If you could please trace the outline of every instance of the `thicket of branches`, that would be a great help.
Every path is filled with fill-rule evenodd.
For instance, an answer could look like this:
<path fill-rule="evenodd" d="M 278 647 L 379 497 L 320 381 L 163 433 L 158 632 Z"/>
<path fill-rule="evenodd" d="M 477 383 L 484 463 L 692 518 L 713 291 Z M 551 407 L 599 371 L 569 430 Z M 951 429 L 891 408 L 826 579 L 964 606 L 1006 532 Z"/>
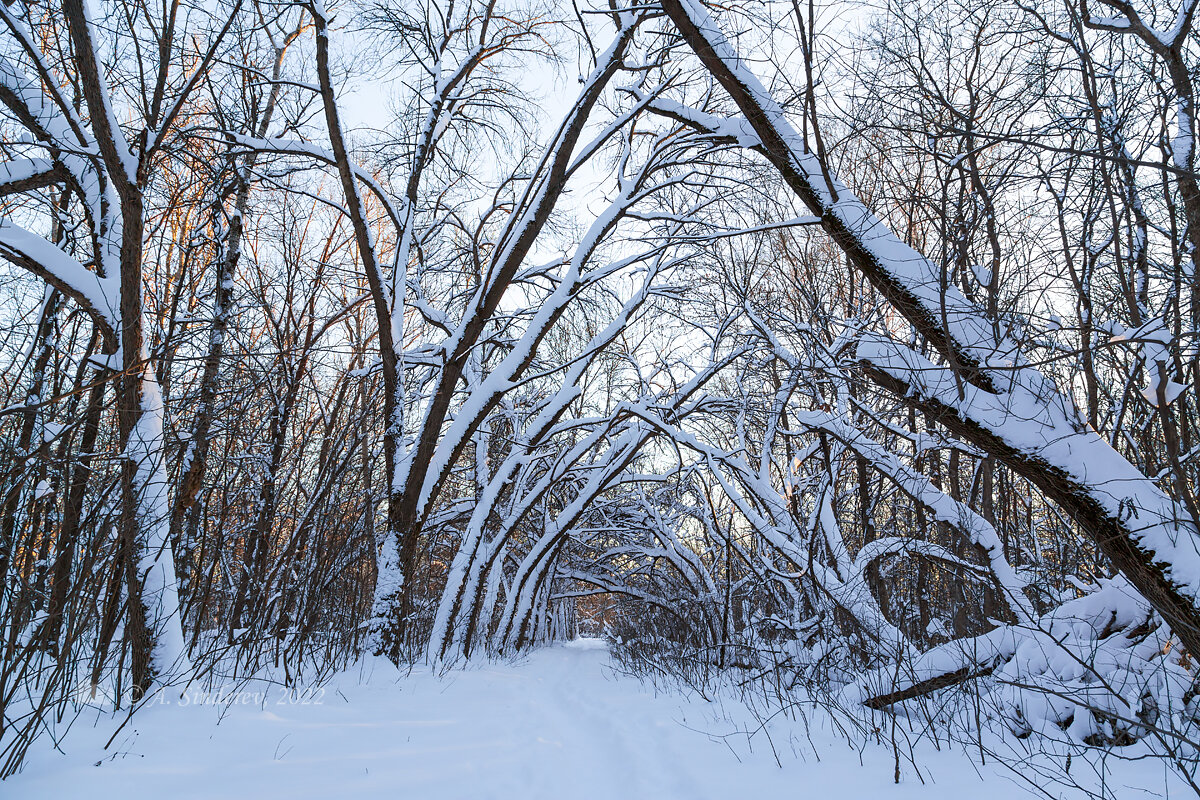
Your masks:
<path fill-rule="evenodd" d="M 1200 651 L 1200 344 L 1200 188 L 1196 167 L 1196 3 L 964 0 L 856 6 L 758 2 L 707 7 L 698 0 L 584 8 L 543 0 L 356 0 L 337 6 L 245 0 L 35 4 L 16 0 L 0 9 L 2 339 L 0 348 L 0 775 L 16 770 L 31 739 L 100 694 L 120 706 L 219 670 L 283 669 L 287 680 L 367 654 L 451 664 L 477 653 L 506 654 L 583 629 L 619 635 L 630 653 L 686 674 L 748 670 L 857 708 L 950 726 L 983 724 L 929 700 L 968 687 L 1005 735 L 1091 747 L 1142 748 L 1195 769 L 1195 652 Z"/>

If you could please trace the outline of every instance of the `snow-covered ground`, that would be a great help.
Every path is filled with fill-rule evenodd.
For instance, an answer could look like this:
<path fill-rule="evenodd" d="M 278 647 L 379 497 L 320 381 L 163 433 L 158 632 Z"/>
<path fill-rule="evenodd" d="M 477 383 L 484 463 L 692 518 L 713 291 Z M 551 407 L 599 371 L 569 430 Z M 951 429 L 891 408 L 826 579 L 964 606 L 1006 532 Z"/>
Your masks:
<path fill-rule="evenodd" d="M 253 684 L 221 704 L 197 692 L 146 707 L 104 747 L 120 720 L 91 710 L 79 719 L 56 753 L 42 738 L 21 774 L 0 785 L 0 797 L 15 798 L 316 798 L 541 798 L 625 800 L 629 798 L 874 798 L 1010 798 L 1024 794 L 1006 768 L 978 767 L 962 752 L 918 746 L 920 777 L 906 760 L 900 785 L 893 784 L 894 762 L 891 747 L 874 744 L 851 747 L 822 714 L 809 712 L 808 723 L 777 716 L 766 733 L 746 734 L 760 725 L 754 713 L 736 701 L 710 703 L 695 695 L 665 694 L 612 669 L 604 644 L 593 639 L 540 650 L 513 664 L 482 663 L 438 676 L 427 670 L 402 676 L 384 662 L 345 673 L 320 690 L 301 697 L 277 690 L 263 698 Z M 1132 773 L 1112 777 L 1132 798 L 1164 795 L 1162 767 L 1125 765 Z"/>

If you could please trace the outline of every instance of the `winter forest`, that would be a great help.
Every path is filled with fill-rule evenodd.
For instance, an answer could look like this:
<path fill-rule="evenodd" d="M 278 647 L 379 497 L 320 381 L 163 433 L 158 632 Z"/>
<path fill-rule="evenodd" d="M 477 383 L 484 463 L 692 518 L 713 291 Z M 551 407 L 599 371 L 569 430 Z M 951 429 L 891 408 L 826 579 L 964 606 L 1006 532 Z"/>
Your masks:
<path fill-rule="evenodd" d="M 0 698 L 0 796 L 143 796 L 692 798 L 835 792 L 845 797 L 1184 797 L 1200 795 L 1200 31 L 1194 0 L 683 0 L 4 0 L 0 38 Z"/>

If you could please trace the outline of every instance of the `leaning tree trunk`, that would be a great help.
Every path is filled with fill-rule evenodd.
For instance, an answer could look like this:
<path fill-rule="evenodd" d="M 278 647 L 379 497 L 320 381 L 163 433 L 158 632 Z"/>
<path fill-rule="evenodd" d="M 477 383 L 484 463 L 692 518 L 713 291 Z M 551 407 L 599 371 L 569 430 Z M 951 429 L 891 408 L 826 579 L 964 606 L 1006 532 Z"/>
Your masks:
<path fill-rule="evenodd" d="M 1197 526 L 1174 502 L 1098 435 L 1064 410 L 1071 407 L 1048 381 L 1020 358 L 1013 343 L 989 337 L 994 321 L 951 288 L 937 293 L 939 268 L 899 240 L 848 188 L 836 184 L 827 166 L 808 150 L 770 95 L 748 69 L 698 0 L 662 0 L 662 8 L 700 61 L 729 94 L 758 137 L 755 147 L 776 168 L 786 184 L 821 220 L 822 226 L 850 261 L 933 346 L 955 371 L 953 381 L 925 378 L 946 371 L 923 363 L 890 342 L 872 341 L 858 350 L 867 374 L 882 387 L 937 418 L 950 431 L 986 451 L 1039 489 L 1083 527 L 1105 556 L 1155 608 L 1190 652 L 1200 653 L 1200 555 L 1196 553 Z M 1031 436 L 1005 408 L 1010 395 L 1044 412 L 1040 431 Z M 1005 366 L 999 371 L 988 368 L 992 359 Z M 1098 471 L 1096 478 L 1088 478 L 1089 467 Z"/>

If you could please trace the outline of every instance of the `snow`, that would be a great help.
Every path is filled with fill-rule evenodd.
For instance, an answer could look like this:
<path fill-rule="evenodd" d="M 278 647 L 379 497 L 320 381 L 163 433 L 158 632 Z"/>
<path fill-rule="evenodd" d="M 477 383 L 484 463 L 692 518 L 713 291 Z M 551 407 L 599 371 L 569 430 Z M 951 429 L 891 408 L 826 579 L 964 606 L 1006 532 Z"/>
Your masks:
<path fill-rule="evenodd" d="M 7 220 L 0 220 L 0 256 L 28 268 L 40 269 L 46 278 L 84 304 L 112 331 L 119 329 L 119 290 L 113 278 L 103 278 L 85 268 L 82 264 L 43 238 Z"/>
<path fill-rule="evenodd" d="M 125 716 L 86 710 L 55 753 L 45 736 L 34 748 L 24 771 L 3 784 L 8 800 L 57 797 L 128 798 L 134 786 L 139 797 L 372 798 L 605 798 L 726 798 L 820 796 L 901 798 L 970 796 L 975 800 L 1018 797 L 1016 778 L 1000 767 L 975 765 L 967 752 L 916 745 L 921 778 L 902 754 L 900 784 L 893 784 L 894 756 L 888 742 L 849 745 L 824 712 L 805 706 L 808 725 L 781 713 L 761 732 L 757 716 L 737 699 L 709 703 L 694 694 L 664 693 L 614 670 L 603 641 L 586 639 L 537 651 L 516 663 L 477 662 L 467 669 L 440 674 L 424 668 L 405 675 L 383 660 L 368 661 L 338 675 L 323 688 L 291 691 L 256 683 L 217 691 L 195 688 L 179 700 L 179 689 L 152 700 L 102 749 Z M 1163 789 L 1161 772 L 1143 764 L 1120 764 L 1109 775 L 1110 787 L 1130 782 L 1157 791 Z"/>
<path fill-rule="evenodd" d="M 15 160 L 0 163 L 0 183 L 14 183 L 30 179 L 40 174 L 51 171 L 54 167 L 53 163 L 46 159 L 13 159 Z"/>
<path fill-rule="evenodd" d="M 143 525 L 144 542 L 141 546 L 138 561 L 142 576 L 143 598 L 157 632 L 153 656 L 155 670 L 160 674 L 167 674 L 176 669 L 186 672 L 191 668 L 183 632 L 173 552 L 169 544 L 169 504 L 167 492 L 168 481 L 163 453 L 163 434 L 165 407 L 161 391 L 153 369 L 143 370 L 141 386 L 141 412 L 126 449 L 126 454 L 136 465 L 136 480 L 140 507 L 139 518 L 146 521 Z M 149 363 L 148 353 L 143 350 L 143 363 Z"/>
<path fill-rule="evenodd" d="M 1172 141 L 1173 156 L 1177 167 L 1181 169 L 1189 169 L 1189 163 L 1192 157 L 1193 137 L 1191 130 L 1191 120 L 1187 102 L 1181 98 L 1177 102 L 1176 125 L 1176 133 Z"/>
<path fill-rule="evenodd" d="M 1168 379 L 1165 381 L 1164 392 L 1165 405 L 1171 405 L 1187 387 L 1183 384 Z M 1143 388 L 1141 393 L 1149 404 L 1156 407 L 1160 405 L 1159 396 L 1159 388 L 1161 384 L 1156 375 L 1149 385 Z"/>

